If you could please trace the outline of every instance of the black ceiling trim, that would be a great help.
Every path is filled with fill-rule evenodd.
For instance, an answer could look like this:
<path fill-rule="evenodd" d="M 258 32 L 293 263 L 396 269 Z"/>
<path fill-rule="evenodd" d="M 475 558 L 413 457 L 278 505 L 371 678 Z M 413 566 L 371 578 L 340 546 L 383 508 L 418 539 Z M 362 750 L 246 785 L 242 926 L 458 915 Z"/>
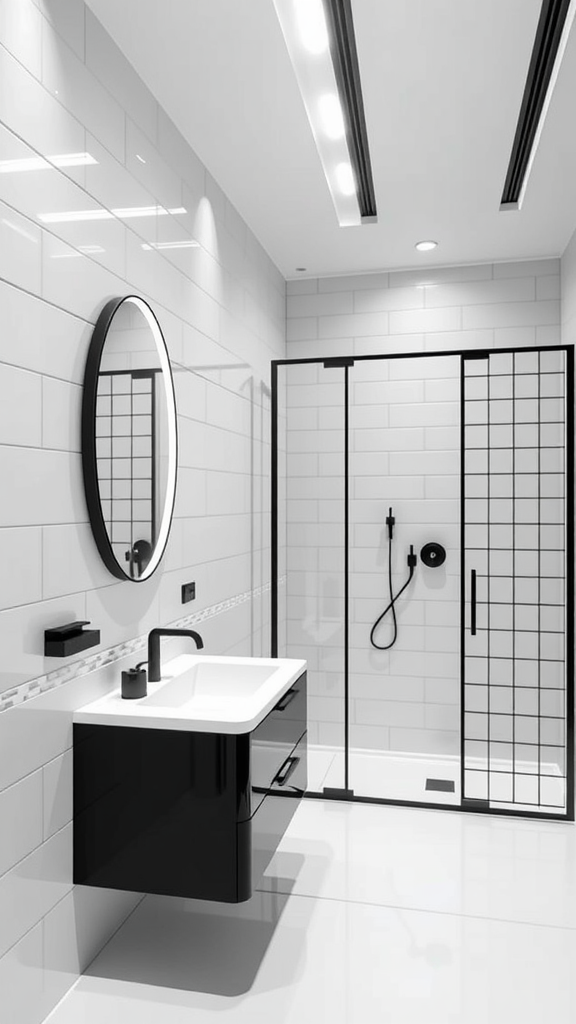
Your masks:
<path fill-rule="evenodd" d="M 351 0 L 324 0 L 330 34 L 331 53 L 346 127 L 347 139 L 358 191 L 358 198 L 362 219 L 376 220 L 377 212 L 363 102 L 356 44 L 351 5 Z"/>
<path fill-rule="evenodd" d="M 501 201 L 501 207 L 517 208 L 543 108 L 546 98 L 571 0 L 543 0 L 528 72 L 507 174 Z"/>

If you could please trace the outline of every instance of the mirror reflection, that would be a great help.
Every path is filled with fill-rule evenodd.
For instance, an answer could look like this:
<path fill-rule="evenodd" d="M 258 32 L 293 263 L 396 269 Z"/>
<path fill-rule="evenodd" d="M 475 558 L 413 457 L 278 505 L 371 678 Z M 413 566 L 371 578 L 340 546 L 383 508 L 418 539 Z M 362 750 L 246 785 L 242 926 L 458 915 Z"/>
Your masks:
<path fill-rule="evenodd" d="M 175 413 L 172 380 L 165 344 L 152 310 L 138 297 L 126 297 L 117 307 L 109 323 L 101 353 L 97 382 L 95 418 L 97 480 L 102 516 L 109 544 L 123 575 L 136 581 L 150 576 L 161 556 L 168 535 L 175 487 Z"/>

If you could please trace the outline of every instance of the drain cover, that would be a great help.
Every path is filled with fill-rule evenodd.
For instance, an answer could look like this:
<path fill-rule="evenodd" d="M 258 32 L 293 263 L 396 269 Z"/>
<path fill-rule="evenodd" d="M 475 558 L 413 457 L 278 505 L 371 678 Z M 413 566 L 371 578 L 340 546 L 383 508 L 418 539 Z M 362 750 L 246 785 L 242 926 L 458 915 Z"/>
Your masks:
<path fill-rule="evenodd" d="M 453 780 L 427 778 L 425 788 L 426 791 L 455 792 L 455 784 Z"/>

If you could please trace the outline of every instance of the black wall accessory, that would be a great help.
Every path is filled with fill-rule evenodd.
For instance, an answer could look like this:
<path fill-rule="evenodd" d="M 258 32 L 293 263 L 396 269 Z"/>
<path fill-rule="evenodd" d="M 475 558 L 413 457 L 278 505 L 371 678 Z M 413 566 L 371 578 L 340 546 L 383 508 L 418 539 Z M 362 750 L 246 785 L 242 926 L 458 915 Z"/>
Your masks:
<path fill-rule="evenodd" d="M 196 598 L 195 582 L 190 582 L 182 585 L 181 592 L 181 598 L 183 604 L 188 603 Z"/>
<path fill-rule="evenodd" d="M 68 657 L 100 644 L 100 631 L 95 629 L 89 630 L 82 629 L 85 625 L 89 625 L 89 621 L 75 621 L 64 625 L 44 630 L 44 657 Z"/>
<path fill-rule="evenodd" d="M 388 579 L 390 600 L 385 609 L 373 625 L 370 634 L 370 642 L 373 647 L 379 650 L 389 650 L 395 643 L 398 636 L 398 628 L 395 605 L 412 580 L 417 560 L 412 544 L 407 559 L 407 563 L 409 570 L 408 578 L 398 593 L 394 595 L 393 591 L 392 570 L 392 549 L 393 531 L 395 520 L 390 506 L 386 522 L 388 533 Z M 392 615 L 393 627 L 393 636 L 391 642 L 385 645 L 378 644 L 375 640 L 375 632 L 389 611 Z"/>
<path fill-rule="evenodd" d="M 427 567 L 434 568 L 441 566 L 446 561 L 446 551 L 442 544 L 434 542 L 429 542 L 422 547 L 420 554 L 420 559 Z"/>
<path fill-rule="evenodd" d="M 146 671 L 142 666 L 147 663 L 143 662 L 128 670 L 121 673 L 121 695 L 123 699 L 138 699 L 147 696 L 147 678 Z"/>
<path fill-rule="evenodd" d="M 139 296 L 129 295 L 110 300 L 102 310 L 94 330 L 85 368 L 82 413 L 82 461 L 85 493 L 91 526 L 100 555 L 110 572 L 120 580 L 144 581 L 152 575 L 161 561 L 169 536 L 175 499 L 177 468 L 177 429 L 175 395 L 168 351 L 161 329 L 151 307 Z"/>

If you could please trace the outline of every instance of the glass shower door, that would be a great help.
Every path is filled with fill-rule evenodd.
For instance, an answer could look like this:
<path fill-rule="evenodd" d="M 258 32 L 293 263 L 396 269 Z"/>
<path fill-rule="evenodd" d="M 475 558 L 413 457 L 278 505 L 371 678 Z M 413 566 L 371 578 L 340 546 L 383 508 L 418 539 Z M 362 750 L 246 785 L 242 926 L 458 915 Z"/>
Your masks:
<path fill-rule="evenodd" d="M 460 357 L 456 355 L 358 359 L 350 369 L 349 424 L 350 443 L 349 474 L 350 563 L 349 567 L 350 659 L 349 688 L 350 739 L 349 751 L 350 785 L 356 796 L 411 803 L 460 804 Z M 397 630 L 390 612 L 372 629 L 390 601 L 389 562 L 394 596 L 407 583 L 410 572 L 408 557 L 412 547 L 416 560 L 412 578 L 395 605 Z M 424 545 L 431 542 L 442 544 L 447 554 L 443 565 L 428 567 L 419 556 Z M 386 519 L 391 508 L 394 520 L 391 544 Z"/>
<path fill-rule="evenodd" d="M 277 501 L 275 549 L 277 553 L 277 629 L 276 652 L 281 656 L 306 659 L 308 666 L 308 789 L 315 792 L 345 788 L 346 709 L 345 690 L 346 643 L 344 510 L 345 506 L 345 369 L 315 362 L 277 366 Z"/>
<path fill-rule="evenodd" d="M 463 597 L 465 612 L 462 631 L 463 717 L 463 806 L 548 815 L 572 814 L 573 709 L 572 544 L 572 353 L 554 349 L 472 355 L 463 359 L 464 430 L 463 463 Z"/>
<path fill-rule="evenodd" d="M 573 638 L 573 349 L 542 349 L 351 357 L 277 364 L 274 372 L 272 653 L 308 660 L 309 790 L 332 797 L 457 806 L 472 810 L 573 818 Z M 373 629 L 391 599 L 407 582 L 411 548 L 416 559 L 413 575 L 396 605 L 397 631 L 390 613 Z M 447 551 L 442 565 L 425 565 L 421 549 L 432 541 Z M 394 518 L 392 544 L 386 520 Z"/>

